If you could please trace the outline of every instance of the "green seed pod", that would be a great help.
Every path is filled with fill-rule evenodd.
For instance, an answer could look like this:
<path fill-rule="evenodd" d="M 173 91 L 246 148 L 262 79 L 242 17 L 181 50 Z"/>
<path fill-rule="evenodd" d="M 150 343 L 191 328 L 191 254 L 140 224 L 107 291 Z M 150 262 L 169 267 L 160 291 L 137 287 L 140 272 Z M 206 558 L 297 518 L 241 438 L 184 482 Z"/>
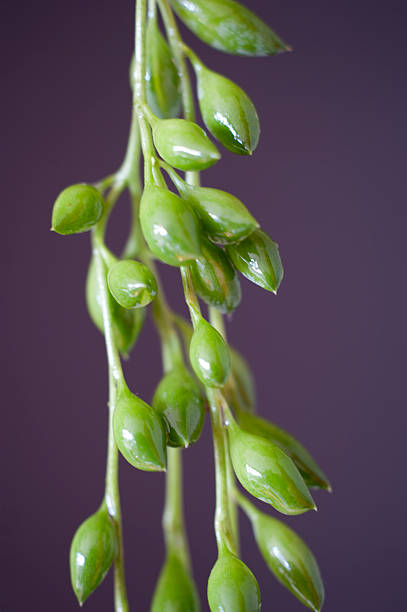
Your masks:
<path fill-rule="evenodd" d="M 226 148 L 234 153 L 242 155 L 251 155 L 257 147 L 260 134 L 260 127 L 258 115 L 254 105 L 245 92 L 237 85 L 226 77 L 208 69 L 201 63 L 194 62 L 194 66 L 197 77 L 198 89 L 198 99 L 202 117 L 207 128 L 216 139 Z"/>
<path fill-rule="evenodd" d="M 195 329 L 190 343 L 189 354 L 191 365 L 197 376 L 205 386 L 212 387 L 222 387 L 228 377 L 230 366 L 230 358 L 228 348 L 223 338 L 216 329 L 209 324 L 205 319 L 201 318 Z"/>
<path fill-rule="evenodd" d="M 99 510 L 83 522 L 75 533 L 70 550 L 70 565 L 71 581 L 73 589 L 80 605 L 88 598 L 104 578 L 113 562 L 116 550 L 116 541 L 114 527 L 110 519 L 104 503 Z"/>
<path fill-rule="evenodd" d="M 275 54 L 289 49 L 270 27 L 265 24 L 258 16 L 241 4 L 233 0 L 171 0 L 171 4 L 180 18 L 193 33 L 209 45 L 221 51 L 232 54 L 254 56 L 266 56 Z"/>
<path fill-rule="evenodd" d="M 206 240 L 201 241 L 202 256 L 190 265 L 191 272 L 195 288 L 198 294 L 206 303 L 215 306 L 221 313 L 228 313 L 234 310 L 239 304 L 241 300 L 241 290 L 239 278 L 237 272 L 231 264 L 226 254 L 222 249 Z"/>
<path fill-rule="evenodd" d="M 231 553 L 223 553 L 218 559 L 213 568 L 209 577 L 208 584 L 208 600 L 211 612 L 259 612 L 261 607 L 260 592 L 256 578 L 247 566 L 239 559 Z"/>
<path fill-rule="evenodd" d="M 200 218 L 203 228 L 210 239 L 214 242 L 224 245 L 232 244 L 243 240 L 249 236 L 259 226 L 257 222 L 242 202 L 234 196 L 226 192 L 212 188 L 196 187 L 190 186 L 184 183 L 177 183 L 177 190 L 179 187 L 182 197 L 190 203 Z"/>
<path fill-rule="evenodd" d="M 181 561 L 179 557 L 176 553 L 170 553 L 167 558 L 161 572 L 154 594 L 150 612 L 200 612 L 200 603 L 196 587 L 192 577 Z"/>
<path fill-rule="evenodd" d="M 147 102 L 154 114 L 163 119 L 175 117 L 179 114 L 181 103 L 180 82 L 177 70 L 173 61 L 170 49 L 167 43 L 164 39 L 158 27 L 156 19 L 150 19 L 148 23 L 146 34 L 146 46 L 147 50 L 146 59 L 146 84 Z"/>
<path fill-rule="evenodd" d="M 81 233 L 89 230 L 99 221 L 102 216 L 104 208 L 104 203 L 102 195 L 95 187 L 83 183 L 70 186 L 62 191 L 55 202 L 52 214 L 52 230 L 62 235 Z"/>
<path fill-rule="evenodd" d="M 157 295 L 157 284 L 154 276 L 147 266 L 139 262 L 132 260 L 123 260 L 116 263 L 109 269 L 108 278 L 108 284 L 110 292 L 117 302 L 124 308 L 138 308 L 147 306 Z"/>
<path fill-rule="evenodd" d="M 147 404 L 129 391 L 125 390 L 121 392 L 113 413 L 113 430 L 116 443 L 123 456 L 132 466 L 145 471 L 164 471 L 166 467 L 166 438 L 165 429 L 161 417 Z"/>
<path fill-rule="evenodd" d="M 196 216 L 188 203 L 173 193 L 164 188 L 153 186 L 146 188 L 141 199 L 140 210 L 140 218 L 142 230 L 149 247 L 155 256 L 170 265 L 179 266 L 194 260 L 200 256 L 199 224 Z"/>
<path fill-rule="evenodd" d="M 322 608 L 324 597 L 324 588 L 318 564 L 312 552 L 301 538 L 291 529 L 286 526 L 280 521 L 259 511 L 252 506 L 249 514 L 257 544 L 269 568 L 280 582 L 288 589 L 307 607 L 316 612 Z"/>
<path fill-rule="evenodd" d="M 292 460 L 276 445 L 260 437 L 247 433 L 238 426 L 231 415 L 228 415 L 228 428 L 231 458 L 235 473 L 242 486 L 255 497 L 271 505 L 283 514 L 292 515 L 300 514 L 312 509 L 316 509 L 315 504 L 298 470 Z"/>
<path fill-rule="evenodd" d="M 249 433 L 265 438 L 280 447 L 294 462 L 308 487 L 331 490 L 330 484 L 326 476 L 303 445 L 287 432 L 268 421 L 251 414 L 240 411 L 238 413 L 238 421 L 241 428 Z"/>
<path fill-rule="evenodd" d="M 169 119 L 165 120 L 155 119 L 152 122 L 154 144 L 160 156 L 173 167 L 186 171 L 198 171 L 203 170 L 211 166 L 220 159 L 220 155 L 216 147 L 211 141 L 202 128 L 193 122 L 182 119 Z"/>
<path fill-rule="evenodd" d="M 227 248 L 227 252 L 236 268 L 247 278 L 254 283 L 271 292 L 276 293 L 283 278 L 283 268 L 279 253 L 278 245 L 264 232 L 260 230 L 256 230 L 247 238 L 242 242 L 237 245 L 233 245 Z"/>
<path fill-rule="evenodd" d="M 256 398 L 255 395 L 255 385 L 254 378 L 248 363 L 237 350 L 230 348 L 231 368 L 231 375 L 228 379 L 223 390 L 226 399 L 229 405 L 236 410 L 244 410 L 251 413 L 255 411 Z"/>
<path fill-rule="evenodd" d="M 109 294 L 110 305 L 113 318 L 113 331 L 116 344 L 121 354 L 125 357 L 129 354 L 137 339 L 143 325 L 145 318 L 145 309 L 127 310 L 118 304 Z M 89 313 L 92 320 L 96 327 L 104 334 L 104 328 L 100 290 L 97 282 L 96 267 L 93 257 L 89 266 L 86 285 L 86 300 Z"/>
<path fill-rule="evenodd" d="M 204 404 L 199 386 L 185 367 L 180 366 L 165 375 L 159 384 L 155 392 L 152 404 L 154 409 L 160 414 L 167 425 L 168 433 L 168 445 L 176 447 L 187 447 L 197 441 L 201 433 L 204 420 Z"/>

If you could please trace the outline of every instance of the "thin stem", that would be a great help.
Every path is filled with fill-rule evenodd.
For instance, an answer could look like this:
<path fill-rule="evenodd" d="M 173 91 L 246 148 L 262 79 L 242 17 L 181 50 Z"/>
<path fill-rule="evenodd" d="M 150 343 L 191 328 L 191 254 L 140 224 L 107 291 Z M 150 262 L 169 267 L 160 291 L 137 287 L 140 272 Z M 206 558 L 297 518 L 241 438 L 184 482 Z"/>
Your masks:
<path fill-rule="evenodd" d="M 104 224 L 98 233 L 97 228 L 92 235 L 92 244 L 95 261 L 98 290 L 100 295 L 109 372 L 109 425 L 106 475 L 105 498 L 108 511 L 115 525 L 118 546 L 115 560 L 114 579 L 115 612 L 128 612 L 129 608 L 126 592 L 122 532 L 122 525 L 118 479 L 118 452 L 113 436 L 112 419 L 119 387 L 125 384 L 120 358 L 115 342 L 113 330 L 111 304 L 108 292 L 106 277 L 106 270 L 102 255 Z"/>
<path fill-rule="evenodd" d="M 106 475 L 105 500 L 108 511 L 113 520 L 116 532 L 117 544 L 117 551 L 114 569 L 114 599 L 116 612 L 128 612 L 129 609 L 126 590 L 125 579 L 124 556 L 122 525 L 122 519 L 118 479 L 118 452 L 113 433 L 112 421 L 117 392 L 115 384 L 111 372 L 109 375 L 109 418 L 108 445 Z"/>
<path fill-rule="evenodd" d="M 182 483 L 182 465 L 181 450 L 176 448 L 167 448 L 167 465 L 166 486 L 165 501 L 163 517 L 163 527 L 167 553 L 176 552 L 181 558 L 186 568 L 190 569 L 190 559 L 184 521 Z"/>
<path fill-rule="evenodd" d="M 190 270 L 187 266 L 181 266 L 181 275 L 183 284 L 185 300 L 189 309 L 190 314 L 193 325 L 195 327 L 202 317 L 199 303 L 194 287 L 192 277 Z"/>
<path fill-rule="evenodd" d="M 226 453 L 226 448 L 221 409 L 221 393 L 217 390 L 207 388 L 206 391 L 209 402 L 214 444 L 215 464 L 216 494 L 215 527 L 215 532 L 218 548 L 219 555 L 228 550 L 236 554 L 237 552 L 233 536 L 229 511 L 228 489 L 227 476 Z"/>

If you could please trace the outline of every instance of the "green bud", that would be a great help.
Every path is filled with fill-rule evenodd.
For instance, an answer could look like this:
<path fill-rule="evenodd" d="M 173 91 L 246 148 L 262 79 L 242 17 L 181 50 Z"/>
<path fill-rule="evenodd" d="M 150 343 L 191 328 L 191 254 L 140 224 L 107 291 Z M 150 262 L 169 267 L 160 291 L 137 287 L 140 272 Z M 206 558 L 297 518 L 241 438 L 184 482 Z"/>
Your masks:
<path fill-rule="evenodd" d="M 303 445 L 287 432 L 268 421 L 251 414 L 239 411 L 238 416 L 238 421 L 241 428 L 250 433 L 265 438 L 280 447 L 294 462 L 308 487 L 313 487 L 323 489 L 331 490 L 330 484 L 326 476 Z"/>
<path fill-rule="evenodd" d="M 193 33 L 209 45 L 221 51 L 232 54 L 254 56 L 266 56 L 275 54 L 289 49 L 270 27 L 263 22 L 258 16 L 241 4 L 233 0 L 171 0 L 171 4 L 180 18 Z"/>
<path fill-rule="evenodd" d="M 153 186 L 146 188 L 141 199 L 140 210 L 140 216 L 142 231 L 150 249 L 156 257 L 170 265 L 179 266 L 189 262 L 200 256 L 199 224 L 196 216 L 189 204 L 173 193 L 164 188 Z"/>
<path fill-rule="evenodd" d="M 254 105 L 245 92 L 237 85 L 227 78 L 206 68 L 202 63 L 194 61 L 194 66 L 197 77 L 199 105 L 204 123 L 213 136 L 226 148 L 234 153 L 242 155 L 251 155 L 258 145 L 260 130 L 259 119 Z"/>
<path fill-rule="evenodd" d="M 237 478 L 245 489 L 255 497 L 271 505 L 280 512 L 289 515 L 301 514 L 311 509 L 316 509 L 315 504 L 298 470 L 292 460 L 276 445 L 267 440 L 246 432 L 239 427 L 231 415 L 228 415 L 228 428 L 231 459 Z"/>
<path fill-rule="evenodd" d="M 83 522 L 75 533 L 70 550 L 70 565 L 71 581 L 73 589 L 80 605 L 82 605 L 103 580 L 114 560 L 116 548 L 115 530 L 104 503 L 99 510 Z"/>
<path fill-rule="evenodd" d="M 228 403 L 232 407 L 236 410 L 244 410 L 250 412 L 254 412 L 256 403 L 254 378 L 248 363 L 237 350 L 230 348 L 231 366 L 231 375 L 226 382 L 223 392 Z"/>
<path fill-rule="evenodd" d="M 238 275 L 225 252 L 220 248 L 206 240 L 201 241 L 202 256 L 190 265 L 191 272 L 195 288 L 198 294 L 206 303 L 214 306 L 223 313 L 228 313 L 234 310 L 239 304 L 241 300 L 241 289 Z"/>
<path fill-rule="evenodd" d="M 181 104 L 180 82 L 177 70 L 172 58 L 171 52 L 159 29 L 156 19 L 150 19 L 148 23 L 146 34 L 146 84 L 147 102 L 154 114 L 163 119 L 177 116 L 180 110 Z"/>
<path fill-rule="evenodd" d="M 187 447 L 197 441 L 201 433 L 204 420 L 204 404 L 199 386 L 186 368 L 181 366 L 166 374 L 160 382 L 155 392 L 152 404 L 154 409 L 159 413 L 167 424 L 168 434 L 168 445 L 176 447 Z"/>
<path fill-rule="evenodd" d="M 157 295 L 157 284 L 154 276 L 147 266 L 139 262 L 132 260 L 123 260 L 116 263 L 109 269 L 108 278 L 108 284 L 110 292 L 117 302 L 124 308 L 138 308 L 147 306 Z"/>
<path fill-rule="evenodd" d="M 197 590 L 192 577 L 176 553 L 170 553 L 167 558 L 161 572 L 154 594 L 150 612 L 200 612 L 200 604 Z"/>
<path fill-rule="evenodd" d="M 116 344 L 121 354 L 126 357 L 130 352 L 136 341 L 143 325 L 145 318 L 145 310 L 141 309 L 133 310 L 127 310 L 121 306 L 109 294 L 110 308 L 112 313 L 113 325 L 113 331 Z M 99 286 L 97 280 L 96 267 L 93 257 L 89 266 L 86 285 L 86 300 L 89 313 L 92 320 L 96 327 L 104 334 L 104 330 L 103 315 L 101 305 L 102 301 Z"/>
<path fill-rule="evenodd" d="M 169 119 L 165 120 L 155 119 L 152 122 L 154 144 L 160 156 L 173 167 L 186 171 L 198 171 L 203 170 L 211 166 L 220 159 L 220 155 L 216 147 L 211 141 L 202 128 L 193 122 L 182 119 Z"/>
<path fill-rule="evenodd" d="M 278 245 L 264 232 L 260 230 L 256 230 L 247 238 L 242 242 L 237 245 L 233 245 L 227 248 L 227 252 L 236 268 L 247 278 L 254 283 L 271 292 L 276 293 L 283 278 L 283 268 L 279 253 Z"/>
<path fill-rule="evenodd" d="M 260 592 L 256 578 L 247 566 L 239 559 L 231 553 L 223 553 L 218 559 L 213 568 L 209 577 L 208 584 L 208 600 L 211 612 L 259 612 L 261 607 Z"/>
<path fill-rule="evenodd" d="M 234 196 L 226 192 L 212 188 L 196 187 L 190 186 L 184 183 L 178 183 L 176 187 L 180 189 L 182 197 L 190 203 L 200 218 L 203 228 L 210 239 L 214 242 L 225 245 L 236 243 L 248 237 L 258 226 L 257 222 L 242 202 Z"/>
<path fill-rule="evenodd" d="M 288 589 L 307 607 L 316 612 L 322 608 L 324 597 L 324 588 L 318 564 L 312 552 L 301 538 L 291 529 L 278 520 L 259 511 L 252 505 L 248 514 L 252 524 L 257 544 L 269 568 L 280 582 Z"/>
<path fill-rule="evenodd" d="M 205 319 L 201 318 L 196 327 L 193 333 L 189 349 L 189 354 L 191 365 L 197 376 L 205 386 L 214 387 L 222 387 L 228 377 L 230 366 L 230 360 L 228 348 L 223 338 L 216 329 L 209 324 Z"/>
<path fill-rule="evenodd" d="M 92 228 L 101 219 L 104 208 L 104 202 L 101 193 L 93 186 L 82 183 L 68 187 L 61 192 L 54 204 L 52 215 L 52 230 L 59 234 L 66 235 L 85 232 Z"/>
<path fill-rule="evenodd" d="M 166 440 L 165 429 L 161 417 L 147 404 L 128 390 L 123 390 L 120 394 L 113 413 L 113 430 L 116 443 L 123 456 L 132 466 L 145 471 L 163 471 L 166 467 Z"/>

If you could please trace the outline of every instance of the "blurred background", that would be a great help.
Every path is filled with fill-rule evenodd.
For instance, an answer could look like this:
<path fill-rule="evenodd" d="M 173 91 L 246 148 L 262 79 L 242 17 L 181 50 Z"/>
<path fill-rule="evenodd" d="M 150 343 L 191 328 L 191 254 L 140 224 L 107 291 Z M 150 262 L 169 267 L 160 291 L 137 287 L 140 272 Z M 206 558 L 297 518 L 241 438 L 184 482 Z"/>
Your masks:
<path fill-rule="evenodd" d="M 256 102 L 262 125 L 261 143 L 252 159 L 241 158 L 224 151 L 221 162 L 202 176 L 205 184 L 228 190 L 240 197 L 280 246 L 286 275 L 277 298 L 243 279 L 243 302 L 227 324 L 230 341 L 246 355 L 255 372 L 258 390 L 258 412 L 286 428 L 307 446 L 332 481 L 334 493 L 315 493 L 320 512 L 285 519 L 309 544 L 319 561 L 326 586 L 326 611 L 405 609 L 407 602 L 405 584 L 406 430 L 405 135 L 406 92 L 405 69 L 405 2 L 253 0 L 249 3 L 294 49 L 294 53 L 263 59 L 231 57 L 206 47 L 182 28 L 186 39 L 211 67 L 237 81 Z M 6 612 L 27 610 L 72 611 L 78 609 L 69 581 L 68 550 L 75 528 L 97 508 L 103 493 L 107 416 L 107 373 L 103 339 L 88 319 L 83 292 L 90 251 L 88 234 L 63 238 L 49 232 L 51 208 L 60 190 L 71 183 L 97 180 L 117 168 L 125 151 L 130 115 L 128 68 L 133 42 L 133 2 L 69 1 L 7 2 L 2 11 L 2 131 L 3 149 L 1 266 L 3 283 L 2 349 L 3 357 L 2 581 L 0 608 Z M 129 598 L 132 610 L 147 611 L 163 556 L 161 521 L 164 476 L 137 471 L 121 460 L 120 471 Z M 185 507 L 194 571 L 206 610 L 205 583 L 217 555 L 213 532 L 214 484 L 212 446 L 208 421 L 201 441 L 185 453 Z M 149 402 L 161 372 L 159 344 L 149 320 L 125 369 L 132 389 Z M 256 548 L 246 517 L 241 516 L 242 557 L 259 579 L 264 610 L 301 611 L 301 604 L 273 579 Z M 112 249 L 121 247 L 130 214 L 125 198 L 113 216 L 109 239 Z M 112 611 L 111 574 L 85 605 L 88 611 Z M 185 315 L 177 270 L 162 267 L 170 302 Z"/>

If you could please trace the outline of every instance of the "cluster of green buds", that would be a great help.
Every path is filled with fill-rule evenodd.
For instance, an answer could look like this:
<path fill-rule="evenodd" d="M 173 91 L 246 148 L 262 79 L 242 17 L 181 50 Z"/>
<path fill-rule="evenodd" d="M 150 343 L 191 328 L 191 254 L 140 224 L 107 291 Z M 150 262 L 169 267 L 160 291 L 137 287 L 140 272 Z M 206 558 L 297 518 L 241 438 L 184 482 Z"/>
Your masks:
<path fill-rule="evenodd" d="M 285 515 L 297 515 L 316 508 L 309 487 L 331 490 L 328 480 L 306 449 L 290 434 L 255 414 L 254 380 L 247 361 L 227 343 L 223 315 L 236 309 L 241 299 L 240 274 L 275 295 L 284 276 L 278 246 L 237 196 L 211 187 L 201 187 L 199 173 L 220 160 L 219 145 L 238 155 L 252 155 L 259 143 L 260 123 L 253 102 L 237 84 L 207 67 L 181 39 L 175 15 L 203 41 L 218 50 L 234 55 L 267 56 L 289 50 L 279 37 L 251 10 L 232 0 L 137 0 L 135 53 L 130 72 L 133 95 L 133 114 L 127 153 L 118 171 L 97 183 L 71 185 L 58 196 L 52 213 L 52 230 L 63 235 L 91 231 L 92 253 L 85 290 L 90 318 L 105 337 L 109 376 L 109 429 L 105 491 L 100 508 L 81 525 L 73 537 L 70 555 L 72 587 L 81 605 L 96 588 L 114 565 L 114 610 L 124 612 L 130 609 L 126 592 L 118 472 L 118 452 L 136 469 L 154 472 L 166 471 L 166 491 L 163 521 L 166 555 L 151 605 L 152 612 L 197 612 L 201 603 L 194 583 L 183 516 L 181 452 L 200 439 L 207 405 L 213 433 L 216 486 L 215 533 L 219 555 L 209 575 L 207 596 L 211 612 L 254 612 L 261 609 L 260 592 L 255 576 L 240 558 L 237 512 L 239 505 L 252 523 L 255 539 L 270 571 L 307 607 L 317 612 L 323 606 L 324 590 L 317 562 L 307 545 L 284 523 L 258 509 L 238 487 Z M 141 331 L 149 303 L 160 341 L 163 375 L 149 404 L 128 389 L 120 358 L 129 356 Z M 114 255 L 104 241 L 110 213 L 125 189 L 131 194 L 132 223 L 121 257 Z M 178 267 L 191 322 L 176 314 L 168 304 L 155 261 Z M 197 101 L 205 131 L 196 121 L 191 72 L 195 75 Z M 140 154 L 144 161 L 143 181 L 140 175 Z M 208 316 L 203 315 L 202 302 L 207 306 Z"/>

